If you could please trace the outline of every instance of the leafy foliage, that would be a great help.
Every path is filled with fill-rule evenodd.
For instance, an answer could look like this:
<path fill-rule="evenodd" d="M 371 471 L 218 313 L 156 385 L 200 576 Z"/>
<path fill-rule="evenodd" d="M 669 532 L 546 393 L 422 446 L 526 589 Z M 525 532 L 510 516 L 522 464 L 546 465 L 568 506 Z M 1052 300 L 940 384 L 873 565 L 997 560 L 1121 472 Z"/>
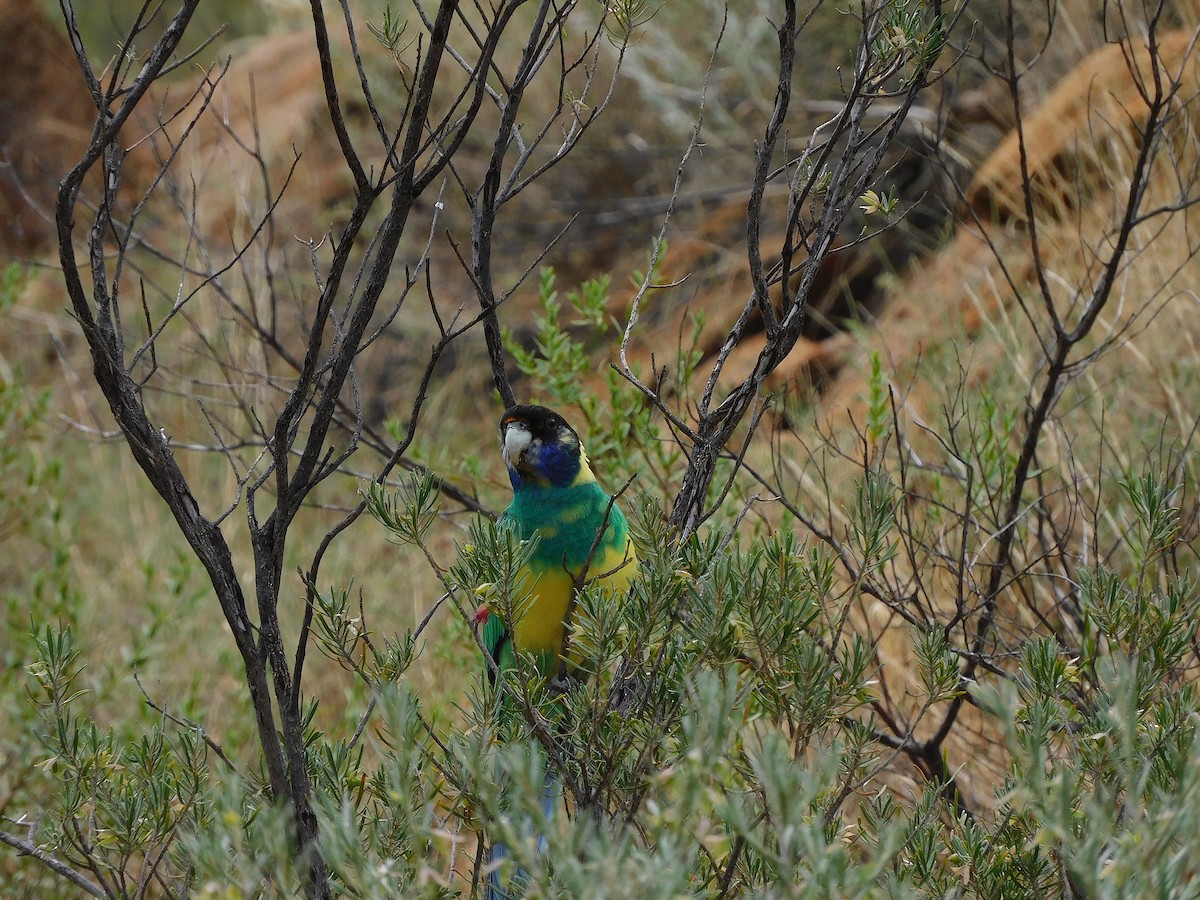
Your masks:
<path fill-rule="evenodd" d="M 1196 688 L 1195 471 L 1149 449 L 1143 470 L 1120 469 L 1100 452 L 1086 480 L 1078 475 L 1078 458 L 1111 438 L 1070 430 L 1055 377 L 1079 384 L 1093 359 L 1066 330 L 1013 339 L 1014 346 L 1060 344 L 1061 357 L 983 381 L 956 360 L 935 360 L 937 424 L 909 413 L 881 354 L 871 354 L 860 431 L 818 435 L 818 447 L 802 460 L 796 422 L 779 415 L 773 444 L 736 454 L 721 443 L 702 496 L 703 527 L 676 528 L 668 513 L 700 441 L 685 443 L 681 424 L 705 350 L 698 317 L 682 333 L 667 374 L 595 369 L 594 358 L 621 335 L 609 275 L 560 292 L 553 268 L 541 268 L 530 344 L 510 330 L 491 335 L 540 396 L 579 421 L 597 473 L 629 512 L 641 560 L 637 580 L 619 603 L 584 588 L 569 626 L 579 671 L 547 683 L 526 660 L 505 677 L 488 677 L 473 633 L 480 599 L 509 610 L 523 601 L 518 573 L 534 548 L 480 514 L 462 527 L 447 508 L 451 484 L 421 465 L 383 484 L 415 438 L 420 401 L 405 424 L 392 424 L 382 472 L 361 487 L 361 507 L 331 530 L 299 585 L 300 649 L 293 669 L 271 657 L 276 705 L 295 711 L 298 741 L 279 740 L 292 754 L 272 773 L 248 734 L 216 741 L 199 722 L 151 699 L 118 723 L 102 723 L 88 661 L 104 655 L 74 623 L 89 588 L 70 574 L 71 525 L 62 514 L 63 465 L 39 452 L 48 399 L 7 376 L 0 383 L 0 530 L 37 554 L 6 592 L 2 710 L 15 735 L 1 735 L 0 839 L 36 862 L 0 871 L 4 887 L 44 891 L 57 875 L 96 895 L 294 896 L 306 890 L 370 897 L 478 895 L 487 842 L 503 840 L 530 896 L 1111 896 L 1187 894 L 1200 841 L 1200 692 Z M 426 616 L 409 629 L 375 628 L 371 601 L 354 582 L 326 587 L 316 575 L 321 554 L 361 512 L 426 569 L 395 575 L 405 586 L 436 584 Z M 888 3 L 864 34 L 872 91 L 919 83 L 945 45 L 947 21 L 916 0 Z M 171 609 L 197 602 L 186 564 L 145 562 L 147 625 L 131 639 L 115 678 L 130 677 L 171 646 Z M 299 686 L 308 641 L 345 674 L 344 713 L 336 716 Z M 897 203 L 890 193 L 858 189 L 796 164 L 822 202 L 888 217 Z M 419 689 L 414 671 L 444 645 L 464 687 L 448 705 Z M 976 774 L 947 736 L 964 732 L 1003 765 L 997 784 L 965 784 Z M 648 2 L 615 5 L 607 34 L 618 43 L 660 11 Z M 281 776 L 310 802 L 312 841 L 298 839 L 299 811 L 273 796 Z M 396 56 L 405 30 L 389 9 L 374 35 Z M 252 652 L 267 649 L 262 600 L 247 632 Z M 660 288 L 661 242 L 634 290 Z M 0 279 L 0 314 L 22 289 L 17 269 Z M 1100 390 L 1072 395 L 1075 410 L 1104 406 Z M 1043 436 L 1053 430 L 1067 454 L 1044 452 Z M 1196 431 L 1171 434 L 1186 458 Z M 282 548 L 269 573 L 278 602 Z M 273 525 L 251 523 L 264 548 Z M 339 341 L 349 315 L 329 327 Z M 306 458 L 330 460 L 324 443 Z M 764 293 L 763 322 L 776 313 Z"/>

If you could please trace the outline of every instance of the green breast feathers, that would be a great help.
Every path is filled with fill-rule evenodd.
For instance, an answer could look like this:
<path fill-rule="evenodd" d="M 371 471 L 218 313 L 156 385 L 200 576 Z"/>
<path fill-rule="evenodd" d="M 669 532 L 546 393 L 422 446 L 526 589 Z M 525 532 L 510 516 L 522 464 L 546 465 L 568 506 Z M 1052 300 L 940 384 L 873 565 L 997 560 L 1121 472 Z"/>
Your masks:
<path fill-rule="evenodd" d="M 596 568 L 595 561 L 611 556 L 613 549 L 623 554 L 628 542 L 628 525 L 621 512 L 594 480 L 566 487 L 528 488 L 517 493 L 500 521 L 512 527 L 523 541 L 538 537 L 538 544 L 530 561 L 531 568 L 544 571 L 553 568 L 568 571 L 577 578 L 591 556 L 588 576 L 592 578 L 605 576 L 605 572 Z M 593 555 L 593 545 L 607 518 L 607 526 Z"/>

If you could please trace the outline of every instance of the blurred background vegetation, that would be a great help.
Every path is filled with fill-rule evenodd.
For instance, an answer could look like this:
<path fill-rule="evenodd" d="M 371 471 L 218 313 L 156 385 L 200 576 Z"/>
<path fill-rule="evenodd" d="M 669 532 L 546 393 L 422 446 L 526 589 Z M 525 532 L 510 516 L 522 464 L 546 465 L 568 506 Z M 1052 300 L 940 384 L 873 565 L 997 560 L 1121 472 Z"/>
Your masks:
<path fill-rule="evenodd" d="M 260 3 L 245 3 L 232 0 L 215 0 L 200 5 L 193 20 L 193 37 L 198 38 L 223 30 L 226 41 L 262 34 L 269 28 L 286 28 L 288 18 L 304 13 L 303 6 L 283 0 L 266 0 Z M 105 46 L 115 53 L 127 32 L 128 24 L 144 5 L 137 0 L 104 0 L 104 2 L 76 4 L 77 20 L 86 45 L 99 54 Z M 61 20 L 58 3 L 51 0 L 36 0 L 48 19 Z M 164 23 L 169 19 L 162 14 L 159 19 Z M 149 34 L 157 36 L 152 28 Z"/>
<path fill-rule="evenodd" d="M 0 816 L 22 816 L 55 789 L 29 668 L 47 655 L 45 626 L 69 627 L 83 656 L 74 687 L 87 692 L 81 706 L 117 743 L 136 742 L 163 720 L 141 693 L 215 736 L 238 767 L 253 769 L 256 753 L 239 660 L 203 573 L 131 459 L 90 381 L 89 362 L 65 303 L 48 249 L 9 249 L 0 301 L 0 574 L 5 619 L 0 651 Z M 883 791 L 866 799 L 863 822 L 821 847 L 862 840 L 894 863 L 906 838 L 908 858 L 888 875 L 864 868 L 865 883 L 952 889 L 956 878 L 972 896 L 1018 896 L 1038 883 L 1083 890 L 1040 848 L 1074 840 L 1113 870 L 1089 873 L 1098 891 L 1109 876 L 1138 877 L 1137 854 L 1112 836 L 1121 825 L 1104 798 L 1103 773 L 1128 780 L 1129 820 L 1164 821 L 1194 800 L 1193 749 L 1177 722 L 1196 712 L 1192 673 L 1157 655 L 1131 698 L 1123 662 L 1096 663 L 1113 696 L 1098 718 L 1076 718 L 1063 756 L 1079 766 L 1066 786 L 1038 781 L 1050 745 L 1063 737 L 1044 723 L 1046 709 L 1079 684 L 1078 663 L 1038 642 L 1010 656 L 1026 675 L 998 689 L 949 763 L 965 767 L 976 741 L 981 768 L 964 772 L 960 784 L 982 815 L 1003 809 L 994 832 L 965 817 L 946 844 L 920 843 L 911 836 L 953 815 L 922 794 L 900 817 Z M 910 244 L 861 263 L 877 306 L 812 339 L 837 356 L 774 388 L 784 397 L 770 440 L 751 457 L 769 468 L 777 442 L 792 439 L 801 447 L 783 467 L 791 500 L 844 515 L 851 478 L 812 494 L 812 480 L 829 459 L 803 450 L 822 443 L 824 418 L 891 384 L 926 416 L 907 432 L 918 445 L 924 424 L 959 410 L 980 441 L 1003 445 L 1039 372 L 1029 333 L 1003 297 L 1004 272 L 955 245 L 940 257 L 926 255 L 952 234 L 956 193 L 936 194 L 922 168 L 910 195 L 940 202 Z M 1135 340 L 1070 384 L 1054 449 L 1076 469 L 1096 472 L 1094 530 L 1081 547 L 1113 546 L 1142 531 L 1172 530 L 1172 552 L 1114 555 L 1115 577 L 1125 580 L 1130 608 L 1194 607 L 1197 464 L 1194 442 L 1200 361 L 1193 288 L 1197 268 L 1186 217 L 1145 245 L 1122 287 L 1129 296 L 1183 297 L 1137 322 Z M 568 241 L 546 261 L 558 271 L 556 305 L 588 278 L 612 275 L 604 303 L 621 310 L 659 219 L 676 161 L 694 118 L 723 4 L 665 2 L 624 63 L 628 93 L 591 136 L 576 168 L 553 175 L 529 197 L 522 233 L 503 236 L 507 262 L 516 272 L 545 237 L 578 215 Z M 722 318 L 736 289 L 750 146 L 774 102 L 772 2 L 730 3 L 723 47 L 709 75 L 705 139 L 674 228 L 664 278 L 691 277 L 649 313 L 644 347 L 676 346 L 697 330 L 696 355 L 707 353 L 702 322 Z M 620 433 L 624 447 L 614 447 L 611 396 L 633 402 L 604 376 L 614 333 L 571 323 L 562 332 L 584 362 L 577 372 L 561 357 L 540 370 L 531 358 L 522 387 L 532 400 L 565 402 L 611 482 L 642 464 L 659 479 L 646 489 L 651 507 L 668 503 L 672 468 L 655 436 Z M 479 345 L 466 343 L 440 372 L 415 454 L 494 511 L 506 503 L 507 481 L 494 446 L 495 407 Z M 362 598 L 374 632 L 396 635 L 421 620 L 441 590 L 417 547 L 395 545 L 378 522 L 363 520 L 331 550 L 324 573 Z M 207 1 L 201 5 L 192 37 L 229 26 L 216 48 L 239 59 L 260 51 L 268 63 L 254 73 L 259 95 L 293 96 L 296 112 L 320 85 L 269 84 L 273 46 L 277 73 L 295 48 L 282 42 L 306 24 L 305 3 Z M 932 96 L 926 115 L 946 127 L 954 102 L 969 99 L 980 108 L 939 133 L 942 168 L 966 184 L 1009 127 L 1004 96 L 969 58 Z M 405 683 L 435 725 L 464 720 L 479 661 L 461 620 L 443 615 L 430 628 Z M 793 129 L 800 141 L 836 100 L 854 23 L 829 13 L 810 32 L 797 82 L 807 103 Z M 1034 109 L 1105 36 L 1095 3 L 1062 2 L 1054 36 L 1021 88 Z M 311 662 L 304 690 L 319 702 L 313 731 L 353 732 L 372 692 L 338 660 L 321 656 Z M 391 386 L 405 385 L 422 362 L 429 322 L 401 320 L 384 356 L 367 376 L 381 424 L 397 415 Z M 285 573 L 293 573 L 362 487 L 350 476 L 327 483 L 289 548 Z M 686 747 L 719 748 L 721 716 L 756 720 L 751 702 L 702 683 Z M 346 190 L 313 136 L 294 202 L 337 217 Z M 1065 285 L 1087 274 L 1075 238 L 1100 225 L 1082 216 L 1048 222 L 1043 238 L 1052 269 Z M 77 3 L 85 43 L 103 58 L 140 1 Z M 543 281 L 513 299 L 511 345 L 531 353 L 555 330 L 535 320 L 554 289 Z M 0 851 L 0 894 L 45 897 L 62 883 L 31 862 Z M 937 654 L 888 619 L 905 640 L 875 639 L 915 684 L 937 673 Z M 235 486 L 220 456 L 180 453 L 186 472 L 208 497 L 229 497 Z M 666 790 L 693 790 L 707 798 L 694 806 L 715 817 L 719 784 L 745 773 L 693 773 L 683 764 Z M 1145 509 L 1155 486 L 1118 487 L 1150 470 L 1180 486 L 1163 506 L 1182 509 L 1181 521 L 1165 525 Z M 425 538 L 435 559 L 453 561 L 468 521 L 459 516 L 441 521 Z M 955 37 L 961 46 L 996 48 L 1000 4 L 974 9 L 980 25 Z M 1096 643 L 1138 642 L 1096 585 L 1092 618 L 1109 616 Z M 1107 158 L 1072 187 L 1089 196 L 1112 197 Z M 312 117 L 294 128 L 278 122 L 281 159 L 318 130 Z M 822 784 L 781 783 L 775 797 L 819 795 L 838 773 L 816 773 Z M 1033 9 L 1018 48 L 1033 60 L 1045 28 Z M 774 512 L 745 519 L 746 540 L 772 534 L 782 519 Z M 601 400 L 557 394 L 540 379 L 549 370 Z M 215 163 L 207 171 L 215 207 L 235 209 Z M 1200 8 L 1183 0 L 1170 9 L 1173 24 L 1194 28 Z M 721 527 L 732 523 L 757 486 L 739 483 Z M 194 849 L 211 877 L 220 874 L 220 846 Z M 1193 641 L 1187 623 L 1168 617 L 1162 639 Z M 197 422 L 183 416 L 165 425 L 178 438 L 196 432 Z M 1162 853 L 1188 843 L 1186 830 L 1170 831 Z M 293 251 L 291 276 L 301 285 L 304 252 Z M 382 2 L 357 6 L 371 22 L 382 16 Z M 1167 859 L 1163 869 L 1188 878 L 1187 865 Z M 890 782 L 918 793 L 911 772 Z M 379 73 L 396 64 L 381 54 L 370 61 Z M 462 211 L 451 208 L 444 224 L 460 227 Z M 300 617 L 298 577 L 289 625 Z M 1104 731 L 1120 744 L 1081 740 Z M 244 526 L 236 512 L 223 526 L 232 533 Z M 244 846 L 230 856 L 253 871 Z M 212 374 L 196 364 L 196 390 Z M 907 877 L 925 867 L 942 879 Z M 872 350 L 887 374 L 871 373 Z M 58 4 L 39 0 L 51 21 Z M 409 712 L 391 709 L 401 730 Z M 1155 744 L 1160 724 L 1173 738 Z M 1002 448 L 994 477 L 1005 477 Z M 1141 763 L 1122 751 L 1144 749 Z"/>

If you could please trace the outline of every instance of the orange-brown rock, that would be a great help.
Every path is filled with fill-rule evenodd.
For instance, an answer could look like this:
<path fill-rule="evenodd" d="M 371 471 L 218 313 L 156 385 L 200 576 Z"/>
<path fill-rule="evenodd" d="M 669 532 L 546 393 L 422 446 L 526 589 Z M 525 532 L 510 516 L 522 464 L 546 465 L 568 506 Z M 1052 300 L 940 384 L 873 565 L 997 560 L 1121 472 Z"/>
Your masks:
<path fill-rule="evenodd" d="M 75 61 L 75 56 L 65 36 L 46 18 L 38 4 L 25 0 L 0 0 L 0 84 L 4 85 L 0 97 L 0 260 L 26 256 L 43 249 L 53 232 L 53 210 L 57 185 L 85 148 L 95 110 Z"/>
<path fill-rule="evenodd" d="M 1014 127 L 978 171 L 966 194 L 969 208 L 982 219 L 1003 221 L 1025 215 L 1021 156 L 1023 143 L 1026 167 L 1041 206 L 1084 203 L 1085 197 L 1076 195 L 1094 182 L 1097 172 L 1096 157 L 1112 140 L 1133 140 L 1137 127 L 1148 115 L 1147 97 L 1155 91 L 1151 56 L 1143 39 L 1137 39 L 1131 44 L 1110 44 L 1084 58 L 1039 106 L 1025 117 L 1021 132 Z M 1200 57 L 1195 50 L 1196 33 L 1181 30 L 1161 36 L 1157 46 L 1160 77 L 1182 80 L 1181 98 L 1186 103 L 1200 87 Z"/>

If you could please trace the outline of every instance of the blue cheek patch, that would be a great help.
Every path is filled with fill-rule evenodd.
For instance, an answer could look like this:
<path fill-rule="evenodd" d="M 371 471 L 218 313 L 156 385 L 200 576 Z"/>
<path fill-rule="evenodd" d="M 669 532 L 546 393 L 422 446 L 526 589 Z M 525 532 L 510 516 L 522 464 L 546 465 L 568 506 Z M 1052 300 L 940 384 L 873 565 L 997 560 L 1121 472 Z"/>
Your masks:
<path fill-rule="evenodd" d="M 564 487 L 573 483 L 580 471 L 581 466 L 578 452 L 574 452 L 566 445 L 557 442 L 549 444 L 543 444 L 538 450 L 535 469 L 551 486 Z"/>
<path fill-rule="evenodd" d="M 515 492 L 523 486 L 523 480 L 518 470 L 512 466 L 506 464 L 507 470 L 510 478 L 510 482 Z"/>

